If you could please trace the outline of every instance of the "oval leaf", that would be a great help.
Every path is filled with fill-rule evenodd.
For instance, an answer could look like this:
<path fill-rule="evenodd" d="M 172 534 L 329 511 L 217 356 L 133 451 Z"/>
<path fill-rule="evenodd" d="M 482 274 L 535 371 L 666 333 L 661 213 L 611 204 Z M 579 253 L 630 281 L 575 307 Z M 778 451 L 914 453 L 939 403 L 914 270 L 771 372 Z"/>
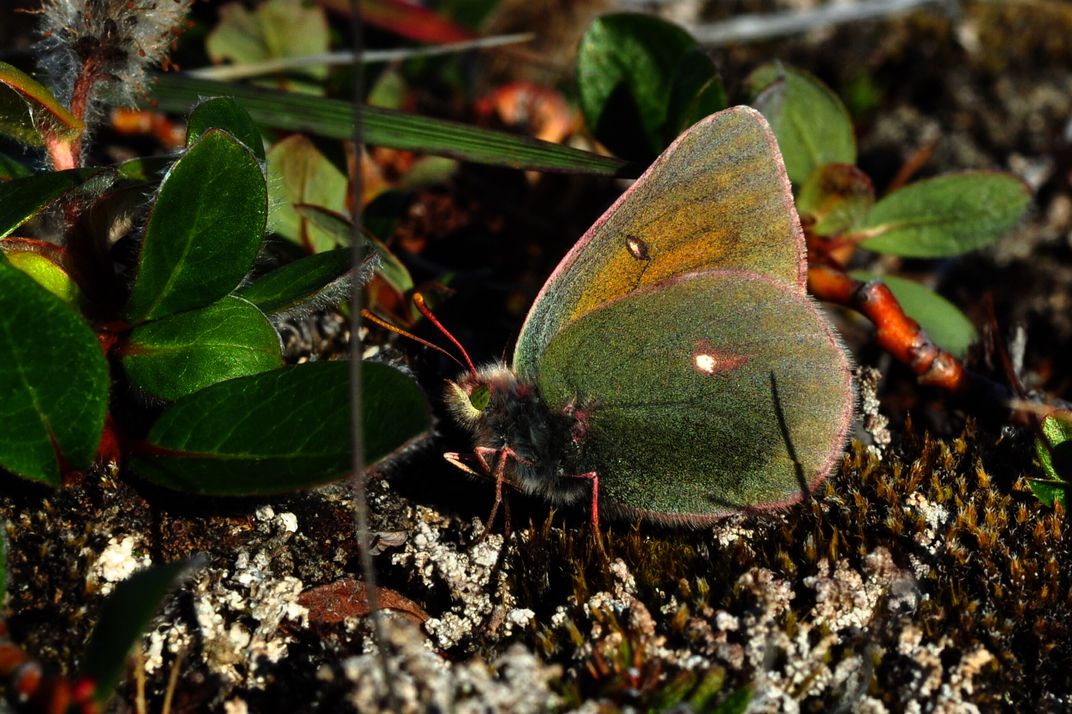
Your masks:
<path fill-rule="evenodd" d="M 253 152 L 261 162 L 265 159 L 264 145 L 260 131 L 249 116 L 234 99 L 227 97 L 215 97 L 204 101 L 197 105 L 190 114 L 187 125 L 187 146 L 191 146 L 197 142 L 205 132 L 213 128 L 225 130 Z"/>
<path fill-rule="evenodd" d="M 907 257 L 941 257 L 961 254 L 996 241 L 1019 222 L 1030 200 L 1030 188 L 1014 175 L 997 172 L 966 172 L 941 176 L 917 182 L 891 193 L 876 204 L 860 228 L 860 234 L 874 236 L 861 242 L 861 246 L 873 251 Z"/>
<path fill-rule="evenodd" d="M 386 228 L 387 220 L 369 220 L 381 212 L 369 208 L 377 205 L 375 200 L 362 214 L 364 224 L 361 231 L 370 248 L 367 261 L 377 259 L 376 272 L 398 295 L 404 295 L 413 289 L 414 284 L 408 269 L 384 242 L 375 237 L 376 231 L 370 228 L 376 222 L 386 229 L 381 234 L 391 234 L 394 228 Z M 294 207 L 298 214 L 329 234 L 340 245 L 351 244 L 354 226 L 349 217 L 321 207 L 299 204 Z M 358 270 L 359 277 L 363 274 Z"/>
<path fill-rule="evenodd" d="M 959 358 L 965 355 L 969 346 L 977 337 L 975 327 L 967 317 L 953 304 L 927 287 L 915 281 L 886 275 L 879 275 L 861 271 L 853 271 L 849 274 L 854 278 L 866 282 L 877 278 L 887 285 L 906 314 L 920 324 L 930 338 L 941 348 Z"/>
<path fill-rule="evenodd" d="M 278 335 L 261 311 L 245 300 L 230 296 L 205 308 L 181 313 L 141 325 L 133 330 L 127 342 L 120 350 L 122 366 L 132 383 L 158 397 L 169 400 L 176 399 L 221 381 L 268 371 L 282 366 L 281 348 Z"/>
<path fill-rule="evenodd" d="M 62 106 L 49 90 L 25 73 L 4 62 L 0 62 L 0 133 L 28 145 L 43 146 L 50 134 L 70 140 L 78 136 L 83 128 L 83 123 Z"/>
<path fill-rule="evenodd" d="M 73 307 L 77 307 L 84 303 L 84 297 L 79 287 L 63 267 L 44 255 L 31 251 L 10 251 L 5 253 L 10 264 L 28 275 L 54 295 Z"/>
<path fill-rule="evenodd" d="M 240 3 L 229 3 L 221 7 L 219 23 L 206 39 L 205 48 L 213 62 L 218 63 L 229 60 L 237 64 L 256 63 L 274 59 L 322 54 L 328 51 L 330 37 L 324 10 L 299 0 L 269 0 L 261 3 L 253 10 L 248 10 Z M 274 83 L 292 90 L 317 92 L 316 83 L 297 80 L 287 76 L 280 76 Z M 293 69 L 289 74 L 299 74 L 319 82 L 327 77 L 327 67 L 323 64 Z"/>
<path fill-rule="evenodd" d="M 138 322 L 204 306 L 221 298 L 235 288 L 252 265 L 263 237 L 267 211 L 267 191 L 264 176 L 255 156 L 244 146 L 224 131 L 212 129 L 172 167 L 162 185 L 147 226 L 136 278 L 127 309 L 128 320 Z"/>
<path fill-rule="evenodd" d="M 307 487 L 344 477 L 351 471 L 351 455 L 349 363 L 343 362 L 314 362 L 223 382 L 177 401 L 166 410 L 150 431 L 145 452 L 134 457 L 134 468 L 147 479 L 171 489 L 210 495 L 246 495 L 278 493 Z M 414 382 L 394 368 L 378 363 L 362 364 L 362 407 L 366 464 L 376 462 L 426 430 L 430 422 L 422 392 Z"/>
<path fill-rule="evenodd" d="M 61 465 L 76 469 L 86 469 L 93 461 L 102 433 L 108 398 L 109 382 L 108 368 L 96 336 L 78 314 L 23 272 L 11 266 L 5 258 L 0 258 L 0 355 L 0 446 L 0 466 L 22 477 L 56 486 L 61 482 Z"/>
<path fill-rule="evenodd" d="M 168 593 L 202 563 L 198 560 L 185 560 L 150 567 L 139 571 L 118 584 L 103 604 L 100 619 L 93 631 L 84 656 L 82 674 L 95 684 L 94 699 L 101 705 L 111 697 L 121 677 L 131 650 L 138 642 Z"/>
<path fill-rule="evenodd" d="M 824 84 L 805 72 L 775 63 L 760 66 L 748 76 L 747 84 L 753 97 L 752 105 L 764 114 L 777 138 L 790 180 L 799 186 L 820 166 L 832 163 L 856 164 L 856 149 L 852 123 L 847 111 L 837 96 Z"/>
<path fill-rule="evenodd" d="M 648 159 L 662 151 L 682 130 L 707 114 L 724 107 L 724 98 L 713 65 L 703 52 L 697 53 L 696 41 L 682 28 L 650 15 L 625 13 L 601 16 L 589 26 L 578 49 L 577 78 L 582 109 L 588 126 L 596 136 L 616 154 Z"/>
<path fill-rule="evenodd" d="M 238 291 L 238 295 L 248 300 L 266 313 L 278 313 L 329 296 L 341 296 L 349 282 L 345 279 L 350 270 L 351 251 L 348 247 L 333 250 L 305 257 L 276 269 Z"/>
<path fill-rule="evenodd" d="M 802 217 L 809 217 L 812 221 L 810 231 L 816 235 L 829 236 L 844 232 L 862 222 L 874 203 L 874 192 L 870 178 L 856 167 L 848 164 L 827 164 L 816 169 L 801 186 L 797 200 L 797 208 Z"/>
<path fill-rule="evenodd" d="M 268 153 L 268 171 L 272 201 L 271 230 L 299 244 L 309 252 L 318 252 L 339 247 L 333 236 L 297 213 L 294 204 L 309 204 L 323 207 L 338 213 L 345 213 L 348 187 L 346 176 L 327 159 L 320 152 L 308 138 L 301 135 L 294 135 L 276 144 Z"/>
<path fill-rule="evenodd" d="M 69 192 L 82 186 L 91 179 L 98 176 L 110 183 L 111 171 L 97 168 L 83 168 L 37 174 L 15 179 L 0 183 L 0 238 L 7 236 L 52 203 Z"/>

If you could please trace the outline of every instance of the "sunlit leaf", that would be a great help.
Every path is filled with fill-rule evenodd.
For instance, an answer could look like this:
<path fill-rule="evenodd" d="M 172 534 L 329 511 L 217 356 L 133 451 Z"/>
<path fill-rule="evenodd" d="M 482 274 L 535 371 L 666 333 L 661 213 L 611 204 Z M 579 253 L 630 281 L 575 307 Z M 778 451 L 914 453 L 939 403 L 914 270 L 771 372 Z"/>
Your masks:
<path fill-rule="evenodd" d="M 221 381 L 268 371 L 283 366 L 279 336 L 261 311 L 244 299 L 229 296 L 204 308 L 183 312 L 138 326 L 132 332 L 120 351 L 122 366 L 132 384 L 160 398 L 170 400 L 179 398 Z"/>
<path fill-rule="evenodd" d="M 0 340 L 0 420 L 0 467 L 22 477 L 55 486 L 60 484 L 61 466 L 83 470 L 91 464 L 101 438 L 109 391 L 108 367 L 96 336 L 85 321 L 68 305 L 0 256 L 0 334 L 7 336 Z"/>
<path fill-rule="evenodd" d="M 377 258 L 376 273 L 382 278 L 399 294 L 406 294 L 415 286 L 407 268 L 384 242 L 375 237 L 369 230 L 364 230 L 364 237 L 368 242 Z M 295 207 L 299 214 L 306 218 L 312 223 L 332 236 L 338 244 L 350 244 L 354 225 L 347 216 L 318 207 L 300 205 Z M 366 210 L 364 218 L 369 227 L 370 212 Z"/>
<path fill-rule="evenodd" d="M 293 241 L 309 252 L 319 252 L 340 246 L 333 236 L 298 213 L 294 208 L 295 204 L 310 204 L 338 212 L 346 211 L 346 199 L 348 187 L 346 176 L 325 157 L 308 138 L 302 135 L 293 135 L 274 145 L 268 153 L 269 190 L 271 198 L 270 226 L 272 231 Z"/>
<path fill-rule="evenodd" d="M 206 39 L 205 47 L 211 59 L 217 63 L 228 61 L 238 64 L 257 63 L 275 59 L 323 54 L 329 48 L 329 31 L 323 9 L 310 6 L 302 0 L 268 0 L 249 11 L 240 2 L 232 2 L 220 7 L 220 21 Z M 293 91 L 319 92 L 316 82 L 321 82 L 327 77 L 327 69 L 324 65 L 294 68 L 294 72 L 314 81 L 299 81 L 282 75 L 273 82 L 275 86 Z"/>
<path fill-rule="evenodd" d="M 997 172 L 966 172 L 941 176 L 913 183 L 886 196 L 875 205 L 859 228 L 860 235 L 873 236 L 861 243 L 862 247 L 879 252 L 908 257 L 941 257 L 961 254 L 984 246 L 999 239 L 1020 221 L 1030 201 L 1030 188 L 1014 175 Z"/>
<path fill-rule="evenodd" d="M 1038 499 L 1050 507 L 1057 501 L 1064 506 L 1068 505 L 1068 492 L 1072 475 L 1072 412 L 1060 411 L 1046 416 L 1041 423 L 1041 435 L 1036 441 L 1036 452 L 1045 477 L 1029 479 L 1031 489 Z"/>
<path fill-rule="evenodd" d="M 906 314 L 918 322 L 932 340 L 940 347 L 957 357 L 963 357 L 971 343 L 977 338 L 977 333 L 973 324 L 955 305 L 925 286 L 914 281 L 887 275 L 877 275 L 861 271 L 852 271 L 851 276 L 864 282 L 877 278 L 881 279 L 889 288 Z"/>
<path fill-rule="evenodd" d="M 750 74 L 746 81 L 753 98 L 752 105 L 764 114 L 777 138 L 790 180 L 795 184 L 801 184 L 820 166 L 833 163 L 856 164 L 856 149 L 852 123 L 847 111 L 837 96 L 824 84 L 805 72 L 776 63 L 760 66 Z"/>
<path fill-rule="evenodd" d="M 262 241 L 267 211 L 267 191 L 260 165 L 250 150 L 222 130 L 214 129 L 208 132 L 175 163 L 162 184 L 147 225 L 133 290 L 127 307 L 128 319 L 135 323 L 211 304 L 233 290 L 250 269 Z"/>
<path fill-rule="evenodd" d="M 83 131 L 83 123 L 63 106 L 48 89 L 20 70 L 4 62 L 0 62 L 0 135 L 6 135 L 22 143 L 34 146 L 44 146 L 48 134 L 69 140 L 77 137 Z"/>
<path fill-rule="evenodd" d="M 39 284 L 56 296 L 73 307 L 81 307 L 85 301 L 82 292 L 76 283 L 63 267 L 45 255 L 38 252 L 25 251 L 5 251 L 8 262 L 31 277 Z"/>

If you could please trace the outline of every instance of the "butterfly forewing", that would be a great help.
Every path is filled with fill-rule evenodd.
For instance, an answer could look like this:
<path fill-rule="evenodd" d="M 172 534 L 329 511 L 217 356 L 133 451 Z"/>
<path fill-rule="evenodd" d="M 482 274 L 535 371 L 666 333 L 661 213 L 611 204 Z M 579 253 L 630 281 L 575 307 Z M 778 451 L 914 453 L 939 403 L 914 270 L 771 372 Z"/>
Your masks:
<path fill-rule="evenodd" d="M 711 269 L 739 269 L 764 274 L 804 292 L 804 243 L 789 184 L 775 140 L 761 114 L 748 107 L 736 107 L 708 117 L 684 133 L 587 232 L 561 262 L 543 288 L 529 314 L 515 350 L 514 366 L 520 377 L 533 378 L 542 353 L 557 331 L 606 302 L 678 274 Z"/>

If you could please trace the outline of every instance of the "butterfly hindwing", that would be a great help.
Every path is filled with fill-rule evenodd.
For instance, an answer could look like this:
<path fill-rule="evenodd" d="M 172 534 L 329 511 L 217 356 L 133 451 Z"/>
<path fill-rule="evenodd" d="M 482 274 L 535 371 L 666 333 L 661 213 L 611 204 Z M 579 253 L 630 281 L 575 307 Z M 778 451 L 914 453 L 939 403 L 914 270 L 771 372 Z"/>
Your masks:
<path fill-rule="evenodd" d="M 701 521 L 758 504 L 779 505 L 798 499 L 805 490 L 827 474 L 841 452 L 852 413 L 853 392 L 846 354 L 816 305 L 790 283 L 747 271 L 709 271 L 675 277 L 608 303 L 569 323 L 552 338 L 541 358 L 537 384 L 550 410 L 558 412 L 571 403 L 585 415 L 581 463 L 574 464 L 579 473 L 594 471 L 601 474 L 600 493 L 614 503 L 663 521 Z"/>

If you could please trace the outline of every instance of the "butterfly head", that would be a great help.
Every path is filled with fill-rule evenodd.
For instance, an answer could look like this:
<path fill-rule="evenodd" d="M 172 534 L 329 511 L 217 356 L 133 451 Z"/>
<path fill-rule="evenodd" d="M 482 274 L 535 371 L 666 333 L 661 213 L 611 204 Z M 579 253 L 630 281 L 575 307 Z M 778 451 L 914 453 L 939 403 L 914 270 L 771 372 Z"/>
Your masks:
<path fill-rule="evenodd" d="M 458 423 L 472 428 L 477 426 L 500 408 L 504 400 L 509 401 L 524 397 L 528 390 L 516 377 L 507 365 L 497 362 L 473 371 L 467 371 L 454 380 L 448 381 L 444 399 L 449 410 Z"/>

